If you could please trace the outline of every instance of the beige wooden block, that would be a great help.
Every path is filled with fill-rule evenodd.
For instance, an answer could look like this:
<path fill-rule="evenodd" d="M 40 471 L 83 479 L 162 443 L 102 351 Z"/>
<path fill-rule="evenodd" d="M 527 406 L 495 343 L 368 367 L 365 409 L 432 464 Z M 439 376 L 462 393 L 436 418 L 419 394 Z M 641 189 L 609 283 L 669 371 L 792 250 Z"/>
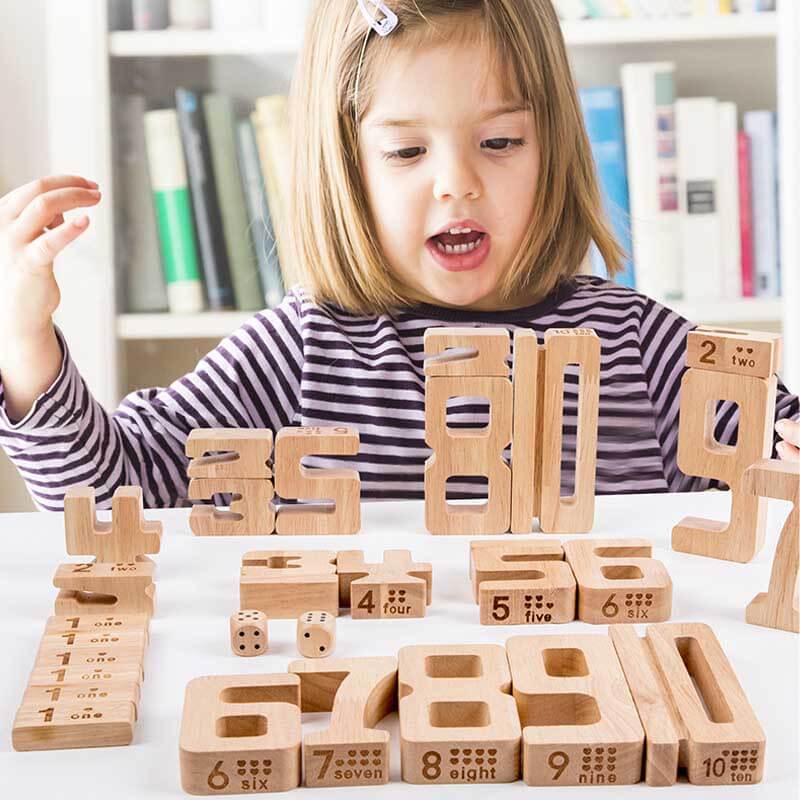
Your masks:
<path fill-rule="evenodd" d="M 273 432 L 269 429 L 250 429 L 229 428 L 225 429 L 193 429 L 186 440 L 185 454 L 192 459 L 187 469 L 188 478 L 201 478 L 216 479 L 221 478 L 272 479 L 272 471 L 269 465 L 273 448 Z"/>
<path fill-rule="evenodd" d="M 512 386 L 505 377 L 436 377 L 426 379 L 425 416 L 425 440 L 434 452 L 425 463 L 425 517 L 427 530 L 434 534 L 467 535 L 506 533 L 510 526 L 511 472 L 502 454 L 512 438 Z M 449 429 L 447 425 L 447 401 L 453 397 L 479 397 L 488 399 L 490 417 L 487 427 Z M 447 478 L 459 476 L 485 476 L 488 481 L 488 500 L 480 504 L 458 504 L 447 502 Z"/>
<path fill-rule="evenodd" d="M 514 332 L 513 412 L 511 463 L 511 517 L 510 530 L 514 533 L 531 533 L 534 513 L 534 490 L 537 461 L 540 454 L 540 439 L 536 438 L 540 434 L 539 393 L 539 349 L 536 331 L 522 329 Z"/>
<path fill-rule="evenodd" d="M 67 490 L 64 500 L 64 521 L 67 553 L 71 555 L 84 555 L 95 556 L 98 563 L 134 561 L 144 554 L 159 552 L 163 527 L 161 521 L 146 521 L 143 515 L 142 489 L 138 486 L 125 486 L 117 489 L 112 499 L 112 522 L 99 522 L 96 517 L 94 488 L 88 487 L 72 487 Z"/>
<path fill-rule="evenodd" d="M 479 593 L 480 625 L 507 625 L 565 623 L 575 620 L 576 598 L 576 583 L 570 567 L 563 561 L 539 561 L 539 578 L 519 580 L 484 581 L 480 584 Z"/>
<path fill-rule="evenodd" d="M 388 783 L 390 763 L 390 732 L 375 729 L 375 725 L 397 707 L 397 659 L 393 657 L 366 657 L 320 661 L 293 661 L 288 670 L 301 679 L 302 712 L 331 712 L 330 725 L 326 730 L 307 733 L 303 741 L 305 784 L 310 787 L 380 785 Z"/>
<path fill-rule="evenodd" d="M 89 670 L 117 665 L 133 669 L 138 668 L 143 679 L 143 668 L 146 646 L 144 641 L 129 644 L 112 646 L 103 645 L 83 648 L 66 647 L 60 642 L 50 642 L 44 639 L 40 644 L 36 657 L 34 669 L 57 669 L 63 667 L 70 667 Z"/>
<path fill-rule="evenodd" d="M 689 332 L 687 336 L 686 366 L 693 368 L 763 378 L 768 378 L 780 371 L 782 352 L 782 342 L 780 334 L 760 331 L 736 330 L 726 330 L 700 325 L 696 330 Z"/>
<path fill-rule="evenodd" d="M 132 742 L 137 709 L 131 701 L 103 702 L 87 701 L 76 705 L 52 705 L 39 707 L 35 705 L 24 705 L 17 711 L 12 730 L 12 743 L 15 750 L 25 751 L 99 747 L 124 746 Z"/>
<path fill-rule="evenodd" d="M 336 641 L 336 617 L 325 611 L 307 611 L 298 617 L 296 629 L 296 642 L 299 653 L 307 658 L 326 658 L 334 652 Z"/>
<path fill-rule="evenodd" d="M 596 462 L 599 406 L 600 357 L 600 340 L 592 329 L 550 329 L 545 334 L 545 350 L 544 381 L 544 398 L 540 413 L 544 416 L 541 442 L 542 454 L 540 528 L 545 533 L 584 533 L 591 530 L 594 520 Z M 579 364 L 580 370 L 577 416 L 577 441 L 575 455 L 575 481 L 573 494 L 567 498 L 561 496 L 562 450 L 562 426 L 564 414 L 564 370 L 568 364 Z"/>
<path fill-rule="evenodd" d="M 229 623 L 231 648 L 236 655 L 249 657 L 266 654 L 268 647 L 268 619 L 263 612 L 251 609 L 245 609 L 231 615 Z"/>
<path fill-rule="evenodd" d="M 129 702 L 138 710 L 141 694 L 141 685 L 137 680 L 126 681 L 120 681 L 99 686 L 73 684 L 69 685 L 52 684 L 48 685 L 30 685 L 26 689 L 19 707 L 55 708 L 60 709 L 86 705 L 92 703 L 103 704 Z"/>
<path fill-rule="evenodd" d="M 398 653 L 399 709 L 401 744 L 401 768 L 403 781 L 418 784 L 485 783 L 505 783 L 515 781 L 520 775 L 520 724 L 511 691 L 511 678 L 505 651 L 499 645 L 471 645 L 414 645 L 401 648 Z"/>
<path fill-rule="evenodd" d="M 470 576 L 474 601 L 479 603 L 479 586 L 484 581 L 527 580 L 538 580 L 540 569 L 538 562 L 563 560 L 564 554 L 560 541 L 548 540 L 499 541 L 475 540 L 470 541 Z"/>
<path fill-rule="evenodd" d="M 577 615 L 579 620 L 596 624 L 659 622 L 670 618 L 672 606 L 672 581 L 662 562 L 652 558 L 652 545 L 647 539 L 618 539 L 571 540 L 564 544 L 565 557 L 573 571 L 578 587 Z"/>
<path fill-rule="evenodd" d="M 360 443 L 358 429 L 337 426 L 333 427 L 285 427 L 278 432 L 275 444 L 275 490 L 282 500 L 312 501 L 278 508 L 276 530 L 279 535 L 338 535 L 358 533 L 361 527 L 360 502 L 360 476 L 357 470 L 308 468 L 301 464 L 303 457 L 313 455 L 326 456 L 358 455 Z"/>
<path fill-rule="evenodd" d="M 147 629 L 141 628 L 137 630 L 101 631 L 83 631 L 69 630 L 45 634 L 42 638 L 40 648 L 54 649 L 54 648 L 83 650 L 90 648 L 126 649 L 132 647 L 141 648 L 143 653 L 149 641 Z"/>
<path fill-rule="evenodd" d="M 201 677 L 190 681 L 186 688 L 180 737 L 181 784 L 186 792 L 197 795 L 211 795 L 285 791 L 299 786 L 301 777 L 301 723 L 299 678 L 288 674 L 268 674 Z"/>
<path fill-rule="evenodd" d="M 637 783 L 641 777 L 644 731 L 613 646 L 607 636 L 589 634 L 564 636 L 543 635 L 511 637 L 506 644 L 513 684 L 513 691 L 523 729 L 522 771 L 524 781 L 531 786 L 596 785 L 620 785 Z"/>
<path fill-rule="evenodd" d="M 365 564 L 363 550 L 341 551 L 337 555 L 337 572 L 339 580 L 340 607 L 350 607 L 352 619 L 376 619 L 406 617 L 417 618 L 425 616 L 426 606 L 431 603 L 432 583 L 432 567 L 430 563 L 417 563 L 412 560 L 410 550 L 385 550 L 383 564 Z"/>
<path fill-rule="evenodd" d="M 461 376 L 491 376 L 509 378 L 509 369 L 507 361 L 510 355 L 510 336 L 507 330 L 499 328 L 456 328 L 431 328 L 426 331 L 424 338 L 424 349 L 426 356 L 424 363 L 424 373 L 426 377 Z"/>
<path fill-rule="evenodd" d="M 139 685 L 142 681 L 142 665 L 137 663 L 114 663 L 90 666 L 41 666 L 35 666 L 29 675 L 28 686 L 81 686 L 98 688 L 135 682 Z"/>
<path fill-rule="evenodd" d="M 144 631 L 149 642 L 149 630 L 150 614 L 109 614 L 103 615 L 89 614 L 87 615 L 57 616 L 50 616 L 46 623 L 44 635 L 48 636 L 60 634 L 98 634 L 105 636 L 112 634 Z"/>
<path fill-rule="evenodd" d="M 275 531 L 275 513 L 273 503 L 274 492 L 272 482 L 267 479 L 214 478 L 194 478 L 189 482 L 188 493 L 189 499 L 200 500 L 210 499 L 216 494 L 232 494 L 229 510 L 220 509 L 207 505 L 193 505 L 189 521 L 192 532 L 199 536 L 255 535 L 269 535 Z"/>
<path fill-rule="evenodd" d="M 324 610 L 336 617 L 339 611 L 338 590 L 338 579 L 335 565 L 336 555 L 335 551 L 309 550 L 284 551 L 250 551 L 243 556 L 240 580 L 240 607 L 262 611 L 271 619 L 294 619 L 310 608 Z"/>
<path fill-rule="evenodd" d="M 798 594 L 798 573 L 800 558 L 800 463 L 766 459 L 751 465 L 745 472 L 743 478 L 743 491 L 760 496 L 790 501 L 793 505 L 780 534 L 775 554 L 767 593 L 759 593 L 748 605 L 746 611 L 746 622 L 753 624 L 800 633 L 800 598 Z"/>
<path fill-rule="evenodd" d="M 772 451 L 774 413 L 777 381 L 775 377 L 764 379 L 689 368 L 682 378 L 677 460 L 679 468 L 688 475 L 717 479 L 727 483 L 731 492 L 731 510 L 729 523 L 687 516 L 672 530 L 672 547 L 677 551 L 742 562 L 750 562 L 763 546 L 766 518 L 766 500 L 742 490 L 742 477 L 745 470 L 756 461 L 769 457 Z M 739 405 L 738 439 L 735 446 L 719 444 L 714 438 L 716 402 L 722 398 Z"/>
<path fill-rule="evenodd" d="M 55 614 L 63 616 L 90 614 L 147 614 L 152 616 L 154 609 L 155 586 L 153 579 L 155 565 L 151 562 L 137 562 L 124 563 L 100 563 L 66 564 L 59 566 L 53 580 L 53 585 L 60 590 L 55 603 Z"/>
<path fill-rule="evenodd" d="M 639 697 L 640 708 L 647 706 L 644 713 L 646 729 L 657 730 L 656 739 L 664 749 L 664 757 L 659 763 L 659 785 L 669 784 L 677 778 L 672 750 L 666 750 L 675 729 L 679 733 L 677 766 L 685 769 L 689 783 L 705 785 L 757 783 L 762 779 L 764 765 L 765 735 L 711 627 L 701 623 L 669 623 L 648 626 L 644 642 L 649 650 L 648 671 L 639 671 L 642 648 L 632 648 L 630 638 L 615 631 L 611 632 L 635 695 Z M 669 709 L 672 715 L 671 722 L 656 719 L 661 709 Z"/>

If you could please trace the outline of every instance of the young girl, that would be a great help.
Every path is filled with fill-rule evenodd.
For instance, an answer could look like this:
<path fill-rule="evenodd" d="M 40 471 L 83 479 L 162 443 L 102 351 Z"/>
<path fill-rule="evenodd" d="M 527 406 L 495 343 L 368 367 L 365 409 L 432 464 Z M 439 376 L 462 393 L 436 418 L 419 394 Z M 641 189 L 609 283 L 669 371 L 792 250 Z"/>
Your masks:
<path fill-rule="evenodd" d="M 361 434 L 360 454 L 349 459 L 313 459 L 317 466 L 351 465 L 361 472 L 363 498 L 422 498 L 425 461 L 423 335 L 432 326 L 531 328 L 542 338 L 547 328 L 590 327 L 602 340 L 597 486 L 598 493 L 698 490 L 715 482 L 683 475 L 676 464 L 679 394 L 689 322 L 660 303 L 608 281 L 577 274 L 592 239 L 615 275 L 622 255 L 604 220 L 590 151 L 557 18 L 549 0 L 386 0 L 398 23 L 385 37 L 371 27 L 372 1 L 328 0 L 314 5 L 291 91 L 293 192 L 284 237 L 303 284 L 292 289 L 278 308 L 257 314 L 170 387 L 135 391 L 110 415 L 92 397 L 51 318 L 60 298 L 52 267 L 53 258 L 87 229 L 87 216 L 65 223 L 63 213 L 100 202 L 99 186 L 78 176 L 49 177 L 18 188 L 0 201 L 0 440 L 41 508 L 61 510 L 65 489 L 78 483 L 95 486 L 99 505 L 107 507 L 116 486 L 140 483 L 148 506 L 178 506 L 187 494 L 185 439 L 197 427 L 355 426 Z M 776 407 L 777 455 L 797 458 L 800 433 L 798 399 L 780 385 Z M 487 409 L 473 398 L 455 400 L 450 418 L 456 425 L 485 423 Z M 715 436 L 725 444 L 736 440 L 737 408 L 724 402 L 719 408 Z M 575 443 L 575 383 L 567 383 L 566 449 Z M 480 495 L 476 479 L 456 479 L 452 497 Z"/>

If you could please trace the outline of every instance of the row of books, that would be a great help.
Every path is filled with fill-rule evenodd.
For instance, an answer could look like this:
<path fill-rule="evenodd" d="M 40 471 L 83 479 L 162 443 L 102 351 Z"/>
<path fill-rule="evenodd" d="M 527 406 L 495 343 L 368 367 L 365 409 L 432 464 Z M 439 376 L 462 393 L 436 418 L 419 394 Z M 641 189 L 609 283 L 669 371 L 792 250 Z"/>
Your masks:
<path fill-rule="evenodd" d="M 201 93 L 185 88 L 176 89 L 176 108 L 147 110 L 144 96 L 137 94 L 114 95 L 113 125 L 116 147 L 114 160 L 116 252 L 122 306 L 130 312 L 170 311 L 184 314 L 204 310 L 257 310 L 279 304 L 286 287 L 294 282 L 278 236 L 288 194 L 288 135 L 287 98 L 281 94 L 256 99 L 255 108 L 246 118 L 237 118 L 231 97 L 221 92 Z"/>
<path fill-rule="evenodd" d="M 616 280 L 659 300 L 703 301 L 749 297 L 777 297 L 780 293 L 778 186 L 778 151 L 775 113 L 768 110 L 747 111 L 742 115 L 743 129 L 739 131 L 737 104 L 706 97 L 675 99 L 675 65 L 671 61 L 622 65 L 620 86 L 604 86 L 580 90 L 581 103 L 608 215 L 618 240 L 632 258 L 626 262 L 624 275 Z M 597 249 L 592 247 L 591 260 L 594 274 L 607 275 L 606 267 Z"/>
<path fill-rule="evenodd" d="M 776 10 L 776 0 L 553 0 L 561 20 L 636 18 L 657 18 L 691 16 L 725 15 L 735 13 L 753 13 Z"/>
<path fill-rule="evenodd" d="M 312 0 L 109 0 L 109 29 L 113 31 L 126 30 L 148 31 L 169 29 L 176 30 L 208 29 L 230 31 L 247 31 L 265 29 L 273 30 L 277 28 L 291 35 L 299 36 L 302 31 Z"/>

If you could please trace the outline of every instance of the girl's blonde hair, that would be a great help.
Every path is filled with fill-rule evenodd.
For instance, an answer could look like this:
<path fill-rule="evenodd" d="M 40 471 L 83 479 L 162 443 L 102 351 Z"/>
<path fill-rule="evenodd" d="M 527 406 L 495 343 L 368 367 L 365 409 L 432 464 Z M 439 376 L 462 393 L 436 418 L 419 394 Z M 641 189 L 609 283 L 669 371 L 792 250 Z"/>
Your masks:
<path fill-rule="evenodd" d="M 330 302 L 356 314 L 390 313 L 412 303 L 405 288 L 389 269 L 377 238 L 359 166 L 358 131 L 373 94 L 375 78 L 398 49 L 458 39 L 488 44 L 494 67 L 501 67 L 509 80 L 500 82 L 510 94 L 515 88 L 533 112 L 540 155 L 539 176 L 531 222 L 520 249 L 500 288 L 504 300 L 511 300 L 524 291 L 527 298 L 542 298 L 560 282 L 577 274 L 593 240 L 613 277 L 620 269 L 624 253 L 609 229 L 602 207 L 594 165 L 560 27 L 551 0 L 385 0 L 400 21 L 398 27 L 384 39 L 370 29 L 355 0 L 319 0 L 314 4 L 290 91 L 291 179 L 287 218 L 281 231 L 294 272 L 318 302 Z"/>

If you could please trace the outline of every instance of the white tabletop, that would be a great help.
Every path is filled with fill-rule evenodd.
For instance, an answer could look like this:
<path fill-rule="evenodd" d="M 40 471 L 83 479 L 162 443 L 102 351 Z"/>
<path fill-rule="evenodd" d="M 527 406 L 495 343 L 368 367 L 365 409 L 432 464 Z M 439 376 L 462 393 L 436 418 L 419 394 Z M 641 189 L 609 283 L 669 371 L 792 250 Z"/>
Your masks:
<path fill-rule="evenodd" d="M 368 561 L 377 561 L 387 548 L 410 548 L 414 559 L 433 562 L 433 601 L 424 620 L 357 621 L 345 615 L 338 618 L 336 657 L 394 655 L 403 644 L 503 642 L 514 634 L 606 633 L 607 628 L 577 622 L 555 626 L 480 627 L 470 588 L 468 537 L 434 537 L 424 531 L 422 502 L 401 503 L 363 503 L 362 535 L 343 537 L 264 537 L 194 538 L 188 530 L 186 509 L 148 512 L 147 517 L 164 520 L 162 551 L 157 557 L 157 594 L 139 721 L 130 747 L 17 753 L 11 748 L 11 728 L 56 592 L 51 583 L 57 564 L 81 559 L 66 557 L 61 514 L 0 514 L 0 603 L 4 651 L 0 660 L 0 783 L 7 798 L 164 798 L 181 796 L 178 744 L 184 690 L 188 680 L 201 675 L 281 672 L 296 657 L 293 620 L 270 621 L 269 654 L 259 658 L 240 659 L 229 650 L 228 616 L 238 609 L 238 575 L 241 555 L 249 549 L 363 549 Z M 674 582 L 673 621 L 704 621 L 713 627 L 768 737 L 765 774 L 760 785 L 709 789 L 680 784 L 665 790 L 646 786 L 560 788 L 557 797 L 672 798 L 735 797 L 785 800 L 798 794 L 798 636 L 789 633 L 748 625 L 744 621 L 744 607 L 757 592 L 766 590 L 777 536 L 790 504 L 770 500 L 767 544 L 753 564 L 743 565 L 676 553 L 669 548 L 671 527 L 686 514 L 726 519 L 730 505 L 727 492 L 677 495 L 626 495 L 598 498 L 593 537 L 648 537 Z M 530 797 L 535 790 L 523 784 L 419 787 L 400 782 L 397 717 L 394 713 L 379 726 L 392 732 L 392 773 L 389 785 L 356 790 L 366 796 L 393 797 L 412 795 L 474 797 Z M 326 728 L 328 714 L 304 715 L 304 729 Z M 353 788 L 324 790 L 327 798 L 353 797 Z M 299 788 L 290 795 L 308 797 L 316 790 Z"/>

